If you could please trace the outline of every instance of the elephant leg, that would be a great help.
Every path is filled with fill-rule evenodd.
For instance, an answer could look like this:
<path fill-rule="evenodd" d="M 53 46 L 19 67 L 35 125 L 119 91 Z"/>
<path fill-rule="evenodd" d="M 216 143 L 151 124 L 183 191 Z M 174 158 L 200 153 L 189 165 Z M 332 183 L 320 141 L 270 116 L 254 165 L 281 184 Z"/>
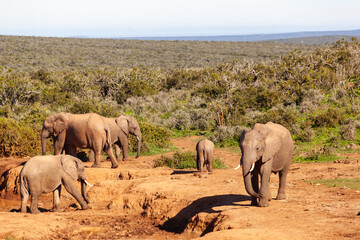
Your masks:
<path fill-rule="evenodd" d="M 31 196 L 31 204 L 30 209 L 31 213 L 36 214 L 40 213 L 39 209 L 38 208 L 38 200 L 41 194 L 37 193 L 33 193 L 32 191 Z"/>
<path fill-rule="evenodd" d="M 57 138 L 54 139 L 54 155 L 58 155 L 61 154 L 64 148 L 65 140 L 66 134 L 65 136 L 65 131 L 64 131 L 58 135 Z"/>
<path fill-rule="evenodd" d="M 255 168 L 251 174 L 251 180 L 253 189 L 257 194 L 259 191 L 259 172 L 257 168 L 255 166 Z M 257 198 L 252 196 L 251 199 L 251 205 L 253 206 L 257 206 L 258 204 L 258 200 Z"/>
<path fill-rule="evenodd" d="M 89 157 L 89 161 L 91 162 L 95 162 L 95 154 L 93 150 L 91 149 L 90 148 Z"/>
<path fill-rule="evenodd" d="M 271 171 L 264 171 L 263 175 L 262 173 L 261 176 L 261 184 L 259 194 L 260 198 L 258 206 L 261 207 L 265 207 L 269 206 L 269 193 L 270 177 Z"/>
<path fill-rule="evenodd" d="M 120 143 L 118 142 L 117 141 L 114 145 L 115 152 L 115 156 L 117 161 L 121 161 L 121 152 Z"/>
<path fill-rule="evenodd" d="M 278 193 L 276 199 L 277 200 L 285 200 L 286 198 L 285 190 L 286 186 L 286 180 L 289 167 L 290 166 L 286 166 L 283 170 L 279 172 L 279 186 Z"/>
<path fill-rule="evenodd" d="M 122 148 L 123 152 L 123 161 L 129 160 L 128 159 L 128 139 L 127 137 L 123 139 L 121 143 Z"/>
<path fill-rule="evenodd" d="M 212 173 L 210 172 L 212 172 L 212 167 L 213 157 L 211 153 L 209 154 L 207 154 L 207 162 L 206 160 L 207 164 L 207 168 L 208 172 Z"/>
<path fill-rule="evenodd" d="M 199 167 L 198 171 L 201 172 L 205 171 L 204 170 L 204 157 L 203 152 L 200 152 L 199 157 Z"/>
<path fill-rule="evenodd" d="M 76 187 L 76 186 L 73 181 L 70 177 L 65 177 L 62 181 L 62 183 L 67 191 L 68 192 L 77 200 L 83 210 L 87 209 L 88 207 L 87 203 L 85 201 Z"/>
<path fill-rule="evenodd" d="M 60 203 L 61 189 L 61 185 L 58 185 L 60 186 L 56 188 L 53 192 L 53 207 L 52 211 L 56 212 L 60 210 L 59 207 Z"/>
<path fill-rule="evenodd" d="M 104 149 L 105 151 L 108 155 L 112 164 L 111 168 L 117 168 L 118 166 L 118 164 L 114 156 L 113 151 L 111 145 L 108 147 L 110 148 Z"/>
<path fill-rule="evenodd" d="M 94 168 L 98 168 L 101 167 L 101 162 L 102 158 L 101 154 L 101 150 L 97 150 L 96 152 L 94 149 L 95 160 L 94 164 L 90 167 Z"/>

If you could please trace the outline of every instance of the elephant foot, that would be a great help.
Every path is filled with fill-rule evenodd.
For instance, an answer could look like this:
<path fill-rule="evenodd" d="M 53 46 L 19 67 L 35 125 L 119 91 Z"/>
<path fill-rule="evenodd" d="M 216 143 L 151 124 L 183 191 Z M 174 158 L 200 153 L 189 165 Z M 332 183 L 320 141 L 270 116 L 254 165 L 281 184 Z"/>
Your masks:
<path fill-rule="evenodd" d="M 279 193 L 276 198 L 276 200 L 286 200 L 286 196 L 285 193 Z"/>
<path fill-rule="evenodd" d="M 129 161 L 129 159 L 127 158 L 123 158 L 122 161 Z"/>
<path fill-rule="evenodd" d="M 101 164 L 95 163 L 90 167 L 95 168 L 100 168 L 101 166 Z"/>
<path fill-rule="evenodd" d="M 39 214 L 40 213 L 39 209 L 35 208 L 37 209 L 30 209 L 31 213 L 34 214 Z"/>
<path fill-rule="evenodd" d="M 81 210 L 85 210 L 90 209 L 92 208 L 88 205 L 83 205 L 85 206 L 82 206 Z"/>
<path fill-rule="evenodd" d="M 268 207 L 269 206 L 269 202 L 264 200 L 260 199 L 258 206 L 261 207 Z"/>
<path fill-rule="evenodd" d="M 111 168 L 117 168 L 118 166 L 118 164 L 114 165 L 112 165 Z"/>

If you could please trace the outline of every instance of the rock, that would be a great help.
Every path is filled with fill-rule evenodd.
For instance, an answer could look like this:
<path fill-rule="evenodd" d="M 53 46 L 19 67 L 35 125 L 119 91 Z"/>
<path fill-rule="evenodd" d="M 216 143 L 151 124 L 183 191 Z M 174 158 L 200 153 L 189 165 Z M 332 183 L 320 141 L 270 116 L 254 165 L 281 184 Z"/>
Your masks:
<path fill-rule="evenodd" d="M 23 166 L 18 166 L 13 168 L 9 169 L 2 174 L 0 180 L 0 185 L 2 186 L 1 190 L 0 195 L 2 198 L 11 199 L 18 198 L 19 196 L 19 192 L 20 188 L 19 183 L 19 177 L 18 179 L 21 170 Z"/>

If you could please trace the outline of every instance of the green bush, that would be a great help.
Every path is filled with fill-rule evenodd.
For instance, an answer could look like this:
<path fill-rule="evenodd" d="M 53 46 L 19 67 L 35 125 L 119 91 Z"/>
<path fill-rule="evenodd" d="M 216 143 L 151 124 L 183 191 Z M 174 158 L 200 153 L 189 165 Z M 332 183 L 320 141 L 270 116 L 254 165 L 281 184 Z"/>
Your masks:
<path fill-rule="evenodd" d="M 99 114 L 99 115 L 107 117 L 118 117 L 120 114 L 118 107 L 116 104 L 110 104 L 104 103 L 100 101 L 96 101 L 95 99 L 87 100 L 83 99 L 85 100 L 75 102 L 69 109 L 68 111 L 75 114 L 79 114 L 90 113 L 90 112 Z"/>
<path fill-rule="evenodd" d="M 165 148 L 169 147 L 171 143 L 170 140 L 172 133 L 167 129 L 150 123 L 144 122 L 139 122 L 140 130 L 141 128 L 142 138 L 142 152 L 146 152 L 150 150 L 151 147 L 161 148 Z M 130 134 L 129 137 L 129 149 L 132 153 L 137 151 L 137 141 L 138 141 L 136 137 Z"/>
<path fill-rule="evenodd" d="M 154 168 L 159 167 L 166 166 L 173 169 L 179 169 L 196 168 L 196 154 L 193 152 L 182 152 L 176 151 L 173 155 L 168 157 L 163 155 L 159 158 L 154 161 Z"/>
<path fill-rule="evenodd" d="M 213 134 L 211 135 L 209 139 L 214 142 L 215 145 L 219 147 L 239 146 L 239 143 L 240 137 L 242 133 L 246 128 L 239 126 L 228 127 L 226 126 L 220 126 L 215 129 L 215 130 Z"/>
<path fill-rule="evenodd" d="M 194 152 L 189 152 L 191 151 L 183 152 L 177 151 L 171 156 L 167 156 L 163 155 L 159 158 L 154 161 L 154 168 L 159 167 L 166 166 L 173 169 L 196 169 L 196 153 Z M 216 169 L 221 169 L 226 168 L 225 164 L 219 159 L 215 158 L 213 162 L 213 168 Z"/>
<path fill-rule="evenodd" d="M 4 157 L 15 156 L 33 156 L 38 155 L 41 151 L 40 136 L 40 132 L 35 132 L 32 128 L 15 123 L 15 121 L 11 119 L 0 117 L 0 156 L 6 156 Z"/>
<path fill-rule="evenodd" d="M 345 116 L 341 110 L 337 108 L 330 108 L 325 112 L 323 112 L 316 116 L 311 116 L 310 119 L 313 122 L 312 126 L 315 127 L 335 127 L 341 125 L 345 122 Z"/>
<path fill-rule="evenodd" d="M 296 134 L 297 133 L 299 129 L 298 124 L 298 118 L 299 114 L 296 109 L 290 107 L 286 108 L 280 107 L 282 108 L 274 108 L 270 110 L 260 117 L 258 121 L 265 124 L 266 123 L 270 121 L 281 125 L 288 129 L 292 134 Z"/>

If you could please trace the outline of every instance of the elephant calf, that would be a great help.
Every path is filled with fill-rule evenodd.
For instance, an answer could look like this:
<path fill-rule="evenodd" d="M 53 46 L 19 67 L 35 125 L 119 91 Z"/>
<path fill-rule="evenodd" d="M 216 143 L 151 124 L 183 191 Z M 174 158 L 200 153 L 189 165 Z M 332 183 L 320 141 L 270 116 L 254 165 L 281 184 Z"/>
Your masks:
<path fill-rule="evenodd" d="M 59 211 L 59 207 L 61 190 L 61 185 L 64 185 L 65 189 L 78 201 L 82 209 L 87 209 L 90 202 L 89 201 L 86 195 L 86 186 L 87 184 L 85 172 L 83 164 L 79 159 L 69 155 L 57 155 L 55 156 L 36 156 L 27 161 L 20 173 L 20 184 L 21 206 L 21 212 L 26 214 L 26 205 L 30 194 L 31 196 L 31 204 L 30 211 L 35 214 L 39 213 L 38 204 L 38 199 L 42 193 L 46 193 L 53 192 L 53 211 Z M 78 190 L 73 180 L 77 180 L 81 182 L 81 195 Z"/>
<path fill-rule="evenodd" d="M 197 156 L 197 168 L 199 172 L 203 172 L 205 170 L 204 169 L 205 164 L 208 171 L 208 172 L 212 172 L 212 168 L 214 153 L 214 144 L 212 141 L 205 139 L 199 141 L 196 146 Z"/>
<path fill-rule="evenodd" d="M 279 177 L 279 187 L 276 199 L 279 200 L 286 199 L 285 191 L 286 183 L 286 179 L 290 164 L 293 157 L 294 147 L 293 141 L 290 132 L 285 127 L 269 122 L 265 124 L 255 124 L 252 130 L 244 130 L 240 138 L 240 146 L 242 154 L 241 159 L 245 187 L 247 192 L 252 196 L 252 205 L 256 205 L 260 207 L 265 207 L 269 206 L 270 194 L 269 189 L 271 173 L 278 173 Z M 261 177 L 261 184 L 259 189 L 259 174 Z"/>

